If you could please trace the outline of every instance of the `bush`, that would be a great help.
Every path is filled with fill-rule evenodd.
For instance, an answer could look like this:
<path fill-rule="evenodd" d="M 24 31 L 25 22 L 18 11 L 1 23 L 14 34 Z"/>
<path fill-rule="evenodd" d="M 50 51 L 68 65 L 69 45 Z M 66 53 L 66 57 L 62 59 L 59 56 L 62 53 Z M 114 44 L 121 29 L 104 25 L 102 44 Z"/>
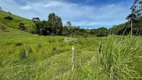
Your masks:
<path fill-rule="evenodd" d="M 8 16 L 3 19 L 12 20 L 14 19 L 10 16 Z"/>
<path fill-rule="evenodd" d="M 19 26 L 20 30 L 24 31 L 26 29 L 24 23 L 19 23 Z"/>
<path fill-rule="evenodd" d="M 95 34 L 97 37 L 103 37 L 108 35 L 108 29 L 103 27 L 96 29 L 92 29 L 91 32 L 91 34 Z"/>
<path fill-rule="evenodd" d="M 7 13 L 11 15 L 13 13 L 9 12 Z"/>
<path fill-rule="evenodd" d="M 16 46 L 22 46 L 24 44 L 20 43 L 16 43 Z"/>

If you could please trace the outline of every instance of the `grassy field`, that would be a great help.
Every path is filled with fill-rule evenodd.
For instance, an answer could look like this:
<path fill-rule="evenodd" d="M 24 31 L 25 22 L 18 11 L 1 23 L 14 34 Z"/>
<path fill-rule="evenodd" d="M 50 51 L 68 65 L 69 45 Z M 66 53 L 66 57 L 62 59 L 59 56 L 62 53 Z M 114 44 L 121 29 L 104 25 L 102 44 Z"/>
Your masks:
<path fill-rule="evenodd" d="M 68 42 L 64 42 L 65 36 L 42 36 L 34 35 L 14 29 L 9 28 L 6 32 L 2 32 L 0 29 L 0 80 L 135 80 L 140 79 L 142 71 L 142 58 L 141 60 L 142 52 L 142 37 L 133 37 L 133 39 L 130 38 L 132 37 L 126 36 L 113 36 L 113 35 L 106 37 L 99 38 L 91 35 L 87 38 L 81 37 L 82 36 L 72 37 Z M 72 65 L 71 61 L 72 57 L 72 45 L 76 46 L 75 47 L 75 67 L 74 71 L 71 71 Z M 98 48 L 100 42 L 102 45 L 101 51 L 102 52 L 98 53 Z"/>
<path fill-rule="evenodd" d="M 21 22 L 25 24 L 25 27 L 30 28 L 32 28 L 34 24 L 31 20 L 18 16 L 13 14 L 9 12 L 7 12 L 0 10 L 0 23 L 2 23 L 9 27 L 13 28 L 17 28 L 15 29 L 19 28 L 19 23 L 21 23 Z M 8 20 L 3 18 L 7 17 L 8 16 L 9 16 L 13 18 L 13 20 Z"/>

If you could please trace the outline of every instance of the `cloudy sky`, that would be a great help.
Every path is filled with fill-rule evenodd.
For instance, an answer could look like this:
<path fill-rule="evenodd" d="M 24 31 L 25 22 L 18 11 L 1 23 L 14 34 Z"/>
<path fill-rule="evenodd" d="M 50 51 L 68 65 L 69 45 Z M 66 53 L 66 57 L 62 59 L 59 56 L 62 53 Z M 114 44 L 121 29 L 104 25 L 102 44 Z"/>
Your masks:
<path fill-rule="evenodd" d="M 25 17 L 29 19 L 31 19 L 34 17 L 40 17 L 41 20 L 47 20 L 49 13 L 53 12 L 62 18 L 64 25 L 67 21 L 71 21 L 72 24 L 76 26 L 79 26 L 83 28 L 96 28 L 101 27 L 103 26 L 109 28 L 113 26 L 111 25 L 114 25 L 126 22 L 126 16 L 131 12 L 130 9 L 131 6 L 134 0 L 0 0 L 0 7 L 4 10 L 20 16 Z"/>

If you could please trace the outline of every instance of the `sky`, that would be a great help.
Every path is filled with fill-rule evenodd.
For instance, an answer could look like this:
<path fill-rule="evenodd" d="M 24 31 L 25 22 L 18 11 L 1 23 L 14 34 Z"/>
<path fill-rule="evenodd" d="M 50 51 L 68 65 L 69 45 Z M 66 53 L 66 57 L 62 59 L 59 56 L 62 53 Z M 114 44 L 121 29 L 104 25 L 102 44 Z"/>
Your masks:
<path fill-rule="evenodd" d="M 109 28 L 115 25 L 123 23 L 127 21 L 126 18 L 131 12 L 130 8 L 132 5 L 134 0 L 0 0 L 0 7 L 2 7 L 2 9 L 13 14 L 15 14 L 26 18 L 31 19 L 34 17 L 38 17 L 42 20 L 46 20 L 48 19 L 48 15 L 53 12 L 57 15 L 61 17 L 64 25 L 65 25 L 67 21 L 69 21 L 75 26 L 79 26 L 83 28 L 87 28 L 91 29 L 94 28 L 105 27 Z"/>

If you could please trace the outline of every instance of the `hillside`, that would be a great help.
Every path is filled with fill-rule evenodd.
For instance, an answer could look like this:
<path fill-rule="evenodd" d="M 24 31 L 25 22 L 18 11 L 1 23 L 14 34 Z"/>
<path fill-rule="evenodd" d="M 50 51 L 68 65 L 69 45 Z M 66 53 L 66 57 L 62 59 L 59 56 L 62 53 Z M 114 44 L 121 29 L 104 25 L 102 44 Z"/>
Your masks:
<path fill-rule="evenodd" d="M 25 24 L 25 27 L 30 28 L 35 24 L 30 20 L 19 16 L 13 14 L 9 12 L 6 12 L 2 10 L 0 10 L 0 22 L 4 24 L 9 27 L 13 28 L 17 28 L 15 29 L 19 28 L 19 23 L 21 23 L 21 22 Z M 13 17 L 13 20 L 9 20 L 4 18 L 7 17 L 10 16 L 12 19 Z"/>
<path fill-rule="evenodd" d="M 97 34 L 98 38 L 94 35 L 90 35 L 90 30 L 82 29 L 79 27 L 68 26 L 64 27 L 62 25 L 62 19 L 58 16 L 53 13 L 49 14 L 50 18 L 46 21 L 42 21 L 41 22 L 39 18 L 35 18 L 35 23 L 30 20 L 12 14 L 4 11 L 0 11 L 0 28 L 5 24 L 6 30 L 0 29 L 0 76 L 0 80 L 141 80 L 142 78 L 142 53 L 141 55 L 142 49 L 142 36 L 125 36 L 109 35 L 107 31 L 109 29 L 103 28 L 95 29 L 91 31 L 93 34 Z M 27 32 L 28 30 L 19 30 L 19 23 L 23 22 L 26 28 L 27 29 L 32 29 L 34 24 L 36 33 L 31 34 Z M 118 33 L 122 33 L 125 27 L 121 27 L 123 26 L 129 26 L 125 24 L 120 25 L 114 28 L 114 34 L 118 29 Z M 72 61 L 74 61 L 74 69 L 72 69 Z M 60 21 L 57 26 L 57 22 Z M 73 58 L 73 52 L 75 57 Z M 130 28 L 128 27 L 128 31 Z M 9 17 L 6 19 L 4 18 Z M 49 24 L 54 23 L 56 24 Z M 106 34 L 101 34 L 104 33 Z M 64 32 L 64 37 L 63 35 Z M 140 23 L 141 26 L 141 22 Z"/>

